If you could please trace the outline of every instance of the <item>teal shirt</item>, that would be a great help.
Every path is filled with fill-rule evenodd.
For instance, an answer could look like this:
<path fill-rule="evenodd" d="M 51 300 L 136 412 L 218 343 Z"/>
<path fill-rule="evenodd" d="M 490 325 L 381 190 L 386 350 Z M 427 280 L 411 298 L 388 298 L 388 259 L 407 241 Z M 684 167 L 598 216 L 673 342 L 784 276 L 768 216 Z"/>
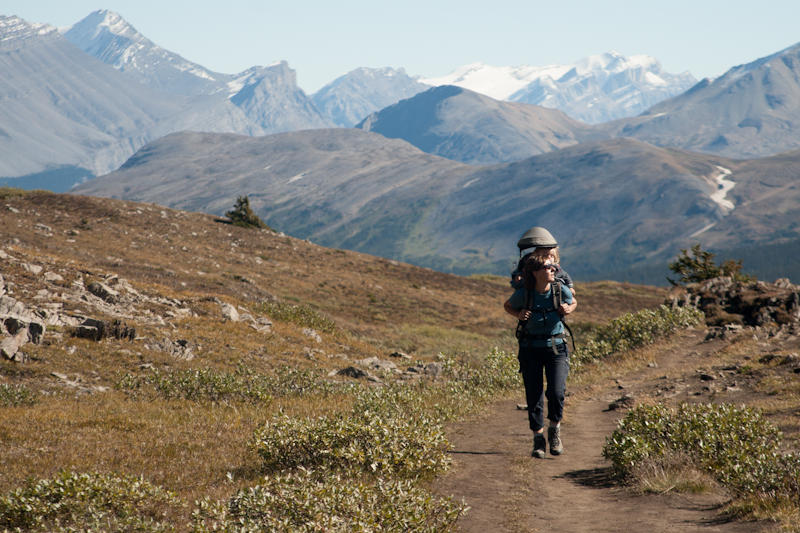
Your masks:
<path fill-rule="evenodd" d="M 558 283 L 552 283 L 550 289 L 544 295 L 534 290 L 534 295 L 531 305 L 532 314 L 526 325 L 526 331 L 528 335 L 537 336 L 552 336 L 562 334 L 564 330 L 564 325 L 559 314 L 553 307 L 553 299 L 552 290 L 554 286 L 561 286 L 562 294 L 562 303 L 571 304 L 573 301 L 572 294 L 569 288 Z M 514 291 L 510 299 L 510 306 L 516 310 L 521 310 L 526 306 L 527 289 L 521 288 Z M 523 338 L 521 344 L 526 346 L 541 347 L 552 347 L 552 339 L 541 339 Z M 565 339 L 556 339 L 556 344 L 564 343 Z"/>

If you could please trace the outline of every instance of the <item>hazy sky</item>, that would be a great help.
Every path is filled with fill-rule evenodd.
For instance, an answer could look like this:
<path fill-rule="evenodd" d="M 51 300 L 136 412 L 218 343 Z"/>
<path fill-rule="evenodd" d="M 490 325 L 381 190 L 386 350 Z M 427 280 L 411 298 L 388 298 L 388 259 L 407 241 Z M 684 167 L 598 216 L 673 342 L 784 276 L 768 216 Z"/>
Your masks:
<path fill-rule="evenodd" d="M 285 59 L 297 72 L 299 84 L 308 94 L 356 67 L 404 67 L 409 75 L 441 76 L 466 63 L 479 62 L 502 66 L 564 64 L 586 56 L 614 50 L 624 55 L 646 54 L 658 58 L 669 73 L 689 71 L 697 78 L 720 75 L 729 68 L 781 50 L 800 41 L 800 0 L 682 0 L 662 1 L 628 0 L 493 0 L 405 0 L 401 2 L 373 0 L 341 0 L 269 1 L 243 0 L 176 2 L 165 0 L 0 0 L 0 14 L 19 16 L 31 22 L 45 22 L 57 26 L 70 26 L 98 8 L 116 11 L 153 42 L 209 69 L 225 73 L 236 73 L 254 65 L 264 65 Z"/>

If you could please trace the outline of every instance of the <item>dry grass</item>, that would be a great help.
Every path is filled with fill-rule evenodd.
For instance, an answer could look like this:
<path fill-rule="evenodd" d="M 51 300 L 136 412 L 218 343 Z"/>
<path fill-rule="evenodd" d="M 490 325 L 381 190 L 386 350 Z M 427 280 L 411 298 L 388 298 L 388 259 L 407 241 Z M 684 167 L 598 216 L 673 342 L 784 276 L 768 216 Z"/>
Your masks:
<path fill-rule="evenodd" d="M 418 359 L 430 361 L 439 351 L 481 357 L 492 345 L 514 352 L 513 321 L 501 307 L 510 292 L 507 280 L 494 276 L 458 277 L 354 252 L 329 249 L 268 231 L 232 227 L 204 214 L 180 212 L 154 205 L 46 193 L 0 190 L 0 248 L 18 261 L 0 260 L 3 276 L 15 298 L 33 307 L 56 302 L 75 314 L 111 320 L 88 303 L 63 298 L 75 280 L 102 281 L 112 274 L 125 279 L 140 293 L 152 298 L 122 320 L 137 329 L 137 339 L 92 341 L 70 337 L 68 328 L 49 328 L 43 343 L 22 348 L 31 361 L 23 364 L 0 361 L 0 384 L 22 384 L 42 395 L 36 405 L 0 408 L 0 493 L 20 486 L 27 478 L 46 478 L 63 469 L 135 474 L 173 491 L 189 503 L 201 496 L 223 499 L 258 476 L 258 459 L 248 446 L 254 429 L 279 409 L 298 415 L 315 415 L 348 409 L 349 397 L 284 397 L 262 405 L 133 398 L 114 387 L 124 374 L 145 375 L 154 368 L 164 372 L 203 368 L 232 373 L 240 364 L 257 373 L 269 374 L 284 366 L 325 372 L 352 364 L 357 359 L 403 351 Z M 622 313 L 661 303 L 664 290 L 606 282 L 578 285 L 579 306 L 571 324 L 601 325 Z M 301 304 L 336 323 L 333 332 L 320 332 L 320 344 L 309 338 L 299 323 L 274 320 L 271 333 L 260 333 L 245 324 L 222 321 L 219 302 L 227 302 L 256 314 L 262 302 Z M 165 339 L 186 340 L 196 349 L 193 361 L 178 360 L 153 345 Z M 157 302 L 158 298 L 176 299 L 195 314 L 187 319 L 169 315 L 172 307 Z M 50 283 L 22 267 L 29 262 L 64 278 Z M 164 326 L 145 319 L 147 315 L 164 317 Z M 64 375 L 79 387 L 68 386 L 54 373 Z M 44 301 L 38 292 L 47 289 Z"/>

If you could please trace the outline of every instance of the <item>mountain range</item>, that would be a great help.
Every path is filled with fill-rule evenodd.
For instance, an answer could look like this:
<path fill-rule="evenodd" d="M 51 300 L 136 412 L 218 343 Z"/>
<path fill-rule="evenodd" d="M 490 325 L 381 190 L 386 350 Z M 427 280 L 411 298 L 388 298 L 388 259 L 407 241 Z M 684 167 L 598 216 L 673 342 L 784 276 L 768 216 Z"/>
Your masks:
<path fill-rule="evenodd" d="M 680 247 L 688 248 L 697 239 L 718 250 L 747 245 L 752 251 L 765 244 L 800 239 L 800 201 L 795 183 L 800 167 L 800 151 L 759 160 L 737 161 L 713 155 L 661 148 L 628 138 L 584 143 L 510 163 L 479 168 L 428 154 L 402 141 L 369 132 L 349 129 L 299 131 L 262 137 L 178 132 L 150 144 L 114 173 L 80 184 L 75 193 L 161 203 L 171 207 L 221 214 L 230 209 L 238 195 L 248 194 L 252 208 L 275 229 L 328 246 L 352 249 L 455 273 L 507 272 L 513 261 L 516 237 L 526 227 L 539 224 L 550 228 L 561 244 L 570 273 L 583 279 L 603 278 L 610 272 L 623 279 L 649 272 L 643 279 L 663 283 L 666 263 Z"/>
<path fill-rule="evenodd" d="M 164 95 L 132 83 L 121 73 L 75 48 L 53 28 L 45 25 L 32 25 L 16 17 L 0 17 L 0 69 L 3 73 L 0 83 L 3 104 L 0 108 L 0 176 L 27 176 L 47 184 L 48 176 L 71 185 L 77 176 L 89 176 L 115 169 L 137 149 L 147 142 L 171 131 L 187 129 L 206 129 L 216 131 L 244 131 L 258 134 L 238 109 L 223 98 L 203 97 L 201 102 L 194 98 Z M 203 113 L 197 113 L 198 103 L 202 104 Z"/>
<path fill-rule="evenodd" d="M 655 105 L 642 115 L 601 125 L 600 130 L 607 136 L 630 136 L 656 145 L 671 146 L 741 158 L 760 157 L 800 148 L 800 42 L 769 56 L 732 68 L 715 80 L 705 79 L 685 93 Z"/>
<path fill-rule="evenodd" d="M 464 66 L 446 76 L 420 80 L 430 85 L 456 85 L 501 100 L 533 104 L 562 111 L 572 118 L 591 124 L 638 115 L 662 100 L 681 94 L 698 81 L 689 73 L 673 74 L 666 72 L 655 58 L 643 55 L 627 57 L 613 51 L 608 53 L 590 56 L 569 65 L 499 67 L 477 63 Z"/>
<path fill-rule="evenodd" d="M 274 228 L 327 245 L 348 248 L 458 273 L 507 271 L 514 254 L 514 236 L 533 224 L 549 227 L 563 245 L 571 274 L 588 279 L 604 277 L 660 283 L 666 261 L 696 241 L 720 251 L 739 250 L 751 257 L 779 257 L 775 265 L 787 260 L 781 249 L 800 249 L 797 183 L 800 154 L 800 44 L 736 67 L 715 80 L 703 80 L 685 92 L 657 103 L 638 116 L 589 125 L 548 106 L 493 98 L 459 85 L 429 86 L 397 69 L 355 69 L 309 97 L 297 86 L 295 74 L 284 61 L 231 75 L 215 73 L 156 46 L 111 12 L 97 12 L 64 33 L 14 17 L 0 17 L 0 99 L 0 175 L 7 184 L 64 190 L 88 178 L 74 192 L 150 202 L 222 215 L 245 193 L 259 214 Z M 577 67 L 513 73 L 516 85 L 498 81 L 515 99 L 539 83 L 573 92 L 576 107 L 589 98 L 576 87 L 602 88 L 632 103 L 645 97 L 630 80 L 675 82 L 647 57 L 627 59 L 608 54 Z M 458 83 L 474 83 L 477 70 Z M 354 129 L 344 126 L 369 113 Z M 789 258 L 789 271 L 800 267 Z"/>
<path fill-rule="evenodd" d="M 12 55 L 4 59 L 5 78 L 23 86 L 49 87 L 53 95 L 35 94 L 18 101 L 14 87 L 7 87 L 0 96 L 15 101 L 5 109 L 16 117 L 2 123 L 11 140 L 0 147 L 0 153 L 9 155 L 0 166 L 0 180 L 20 186 L 64 190 L 75 182 L 112 170 L 146 142 L 170 132 L 185 129 L 240 133 L 253 135 L 332 126 L 351 127 L 375 112 L 431 87 L 397 68 L 359 68 L 341 76 L 309 97 L 297 86 L 295 73 L 285 62 L 253 67 L 237 74 L 225 74 L 212 71 L 158 46 L 114 12 L 99 9 L 64 31 L 62 40 L 51 26 L 28 23 L 17 17 L 2 17 L 0 36 L 4 47 L 27 48 L 25 59 Z M 102 77 L 102 95 L 97 87 L 82 87 L 83 81 Z M 67 99 L 82 111 L 64 112 L 57 107 Z M 87 58 L 65 49 L 65 39 L 85 52 Z M 124 76 L 114 76 L 108 68 L 98 73 L 97 60 L 101 61 Z M 579 66 L 561 68 L 564 76 L 572 70 L 586 74 Z M 593 68 L 592 77 L 610 77 Z M 104 127 L 105 116 L 118 127 Z M 135 133 L 125 126 L 125 122 L 137 124 Z M 118 108 L 112 114 L 101 111 L 110 107 Z M 627 61 L 618 57 L 615 69 Z M 29 114 L 35 115 L 34 120 L 21 119 Z M 33 73 L 29 66 L 43 65 Z M 62 69 L 65 76 L 52 74 Z M 35 139 L 30 144 L 21 139 Z M 64 59 L 62 66 L 53 64 Z"/>
<path fill-rule="evenodd" d="M 563 112 L 532 105 L 501 101 L 455 86 L 441 86 L 432 88 L 371 115 L 356 126 L 361 129 L 378 133 L 389 138 L 402 138 L 426 152 L 470 164 L 489 164 L 514 161 L 575 144 L 591 134 L 591 127 L 567 117 Z"/>

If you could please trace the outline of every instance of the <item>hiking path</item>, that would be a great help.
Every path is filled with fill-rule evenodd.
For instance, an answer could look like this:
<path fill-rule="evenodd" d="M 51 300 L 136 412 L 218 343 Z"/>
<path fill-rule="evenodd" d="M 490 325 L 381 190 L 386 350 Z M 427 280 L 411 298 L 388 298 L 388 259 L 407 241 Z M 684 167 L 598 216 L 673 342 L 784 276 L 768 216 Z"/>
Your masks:
<path fill-rule="evenodd" d="M 471 509 L 458 521 L 458 532 L 473 533 L 557 531 L 572 532 L 701 532 L 750 533 L 764 530 L 762 523 L 726 521 L 719 510 L 727 499 L 720 494 L 636 494 L 615 482 L 609 462 L 602 457 L 603 444 L 625 413 L 625 409 L 609 409 L 610 404 L 626 394 L 636 397 L 663 386 L 666 381 L 692 372 L 699 352 L 713 350 L 714 345 L 703 342 L 703 331 L 690 330 L 680 333 L 680 342 L 672 344 L 673 349 L 653 349 L 655 364 L 613 377 L 598 385 L 580 387 L 567 398 L 562 429 L 565 452 L 559 457 L 548 454 L 544 460 L 531 458 L 532 434 L 528 427 L 527 412 L 516 407 L 525 395 L 520 387 L 519 400 L 498 401 L 481 417 L 451 426 L 449 435 L 452 445 L 453 468 L 446 475 L 436 481 L 434 487 L 437 493 L 465 500 Z"/>

